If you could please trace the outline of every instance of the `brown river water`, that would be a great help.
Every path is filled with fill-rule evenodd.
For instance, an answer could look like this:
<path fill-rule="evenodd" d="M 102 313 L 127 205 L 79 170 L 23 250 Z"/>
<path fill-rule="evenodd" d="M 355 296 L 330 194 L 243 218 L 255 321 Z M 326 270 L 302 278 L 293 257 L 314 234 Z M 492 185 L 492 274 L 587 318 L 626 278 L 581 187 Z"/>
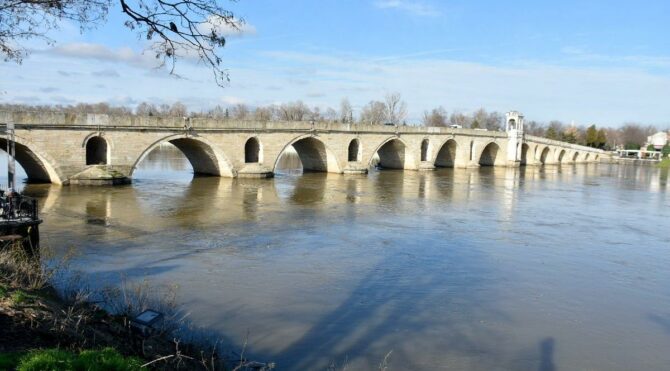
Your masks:
<path fill-rule="evenodd" d="M 390 370 L 670 370 L 670 189 L 667 169 L 599 164 L 536 168 L 441 169 L 433 172 L 373 171 L 365 177 L 300 172 L 298 158 L 287 156 L 284 170 L 273 179 L 193 178 L 189 163 L 176 149 L 168 146 L 151 153 L 137 169 L 133 185 L 112 187 L 25 185 L 25 193 L 38 198 L 44 223 L 41 228 L 43 243 L 62 252 L 71 246 L 77 253 L 71 265 L 84 272 L 90 285 L 115 285 L 122 279 L 161 285 L 178 284 L 178 302 L 194 325 L 208 330 L 236 348 L 248 338 L 247 354 L 253 359 L 276 362 L 278 370 L 324 370 L 331 364 L 351 370 L 376 370 L 386 355 Z"/>

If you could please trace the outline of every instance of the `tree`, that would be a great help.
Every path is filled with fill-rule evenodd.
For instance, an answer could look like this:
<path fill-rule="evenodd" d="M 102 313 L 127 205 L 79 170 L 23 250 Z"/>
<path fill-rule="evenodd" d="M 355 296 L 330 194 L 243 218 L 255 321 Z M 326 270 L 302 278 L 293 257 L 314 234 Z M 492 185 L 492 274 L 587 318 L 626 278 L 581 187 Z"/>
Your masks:
<path fill-rule="evenodd" d="M 598 137 L 598 132 L 595 125 L 592 125 L 587 128 L 586 135 L 586 145 L 588 146 L 597 148 L 599 144 Z"/>
<path fill-rule="evenodd" d="M 666 144 L 662 149 L 662 156 L 665 158 L 670 157 L 670 144 Z"/>
<path fill-rule="evenodd" d="M 561 140 L 561 134 L 564 130 L 564 126 L 562 122 L 553 120 L 549 124 L 549 126 L 545 133 L 546 138 L 554 140 Z"/>
<path fill-rule="evenodd" d="M 606 147 L 608 140 L 607 133 L 604 129 L 600 128 L 602 129 L 598 130 L 597 137 L 597 145 L 596 147 L 600 149 L 604 149 Z"/>
<path fill-rule="evenodd" d="M 324 119 L 329 122 L 337 122 L 339 116 L 338 112 L 334 109 L 330 107 L 328 107 L 324 113 L 323 116 Z"/>
<path fill-rule="evenodd" d="M 447 125 L 448 115 L 446 110 L 441 106 L 437 108 L 435 108 L 431 111 L 425 111 L 424 113 L 423 122 L 424 126 L 435 127 L 446 127 Z"/>
<path fill-rule="evenodd" d="M 386 119 L 391 122 L 397 125 L 405 119 L 407 114 L 407 107 L 405 102 L 403 101 L 400 93 L 390 93 L 385 96 L 386 114 Z"/>
<path fill-rule="evenodd" d="M 570 143 L 577 143 L 578 137 L 578 130 L 576 127 L 572 126 L 570 127 L 569 127 L 562 133 L 561 138 L 562 141 Z"/>
<path fill-rule="evenodd" d="M 278 115 L 280 120 L 289 121 L 301 121 L 307 117 L 310 112 L 308 107 L 301 101 L 294 102 L 285 103 L 279 106 L 278 111 Z"/>
<path fill-rule="evenodd" d="M 186 106 L 180 102 L 176 102 L 172 104 L 172 105 L 169 109 L 169 115 L 171 116 L 175 116 L 186 117 L 188 113 L 188 110 Z"/>
<path fill-rule="evenodd" d="M 248 106 L 242 103 L 239 103 L 235 105 L 229 110 L 230 117 L 237 120 L 243 120 L 247 119 L 250 113 Z"/>
<path fill-rule="evenodd" d="M 145 116 L 154 116 L 159 114 L 158 109 L 152 104 L 146 102 L 142 102 L 136 107 L 135 112 L 136 115 Z"/>
<path fill-rule="evenodd" d="M 239 31 L 244 24 L 244 20 L 236 18 L 232 12 L 223 8 L 219 0 L 183 0 L 179 1 L 151 0 L 119 0 L 120 11 L 128 17 L 124 24 L 128 29 L 137 32 L 139 38 L 150 42 L 148 47 L 162 66 L 167 66 L 171 74 L 175 74 L 175 65 L 180 58 L 195 57 L 211 68 L 216 83 L 221 87 L 229 81 L 229 74 L 221 66 L 222 59 L 219 55 L 219 49 L 224 47 L 226 42 L 225 34 L 231 31 Z M 112 0 L 3 0 L 0 4 L 0 51 L 6 61 L 14 61 L 20 63 L 28 53 L 28 48 L 24 43 L 32 39 L 40 39 L 52 45 L 56 42 L 49 35 L 66 23 L 78 26 L 85 31 L 100 25 L 106 21 L 110 10 L 116 1 Z"/>
<path fill-rule="evenodd" d="M 458 112 L 455 112 L 450 115 L 449 121 L 451 125 L 458 125 L 464 128 L 472 127 L 471 126 L 471 119 L 467 116 L 462 113 Z"/>
<path fill-rule="evenodd" d="M 647 139 L 647 135 L 646 130 L 642 128 L 639 124 L 635 123 L 627 123 L 620 129 L 621 135 L 621 139 L 625 148 L 628 149 L 640 149 L 642 145 Z"/>
<path fill-rule="evenodd" d="M 345 123 L 352 123 L 353 121 L 353 110 L 348 98 L 343 98 L 340 104 L 340 110 L 339 114 L 340 118 L 340 122 Z"/>
<path fill-rule="evenodd" d="M 254 112 L 254 119 L 258 121 L 266 122 L 272 120 L 272 119 L 274 115 L 274 108 L 272 107 L 257 107 Z"/>
<path fill-rule="evenodd" d="M 360 121 L 363 122 L 375 125 L 383 124 L 387 117 L 387 107 L 384 102 L 376 101 L 370 101 L 367 105 L 362 108 L 360 115 Z"/>

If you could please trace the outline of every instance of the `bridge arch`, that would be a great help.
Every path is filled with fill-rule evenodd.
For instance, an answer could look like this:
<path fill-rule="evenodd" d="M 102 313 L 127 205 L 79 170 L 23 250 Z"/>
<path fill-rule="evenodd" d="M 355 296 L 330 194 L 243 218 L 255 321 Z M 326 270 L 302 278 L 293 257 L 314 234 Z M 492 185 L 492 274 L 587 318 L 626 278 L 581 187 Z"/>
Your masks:
<path fill-rule="evenodd" d="M 556 162 L 560 164 L 564 162 L 565 154 L 566 156 L 566 151 L 561 149 L 560 152 L 558 149 L 557 151 L 558 153 L 556 157 Z"/>
<path fill-rule="evenodd" d="M 350 142 L 348 146 L 348 162 L 359 162 L 361 159 L 361 151 L 360 142 L 357 138 L 353 138 Z"/>
<path fill-rule="evenodd" d="M 257 137 L 250 137 L 245 143 L 245 163 L 263 163 L 263 156 L 261 143 Z"/>
<path fill-rule="evenodd" d="M 399 137 L 393 136 L 383 141 L 372 154 L 372 155 L 368 162 L 368 166 L 372 166 L 375 153 L 379 156 L 379 165 L 381 168 L 392 169 L 404 169 L 406 164 L 411 157 L 408 151 L 409 146 Z"/>
<path fill-rule="evenodd" d="M 154 142 L 141 153 L 130 169 L 128 177 L 131 177 L 139 164 L 149 153 L 161 144 L 167 142 L 172 144 L 180 150 L 185 156 L 193 168 L 194 174 L 199 175 L 225 176 L 230 177 L 236 176 L 230 162 L 221 151 L 208 141 L 202 137 L 185 134 L 177 134 L 165 137 Z"/>
<path fill-rule="evenodd" d="M 281 156 L 288 147 L 293 146 L 299 157 L 303 168 L 303 172 L 330 172 L 341 173 L 342 171 L 336 157 L 332 151 L 322 140 L 315 136 L 311 135 L 303 135 L 292 140 L 281 150 L 275 161 L 272 172 L 276 171 Z"/>
<path fill-rule="evenodd" d="M 26 173 L 29 182 L 62 184 L 62 178 L 58 173 L 54 165 L 56 162 L 47 155 L 36 150 L 33 143 L 18 136 L 15 136 L 14 140 L 16 153 L 15 154 L 16 161 L 19 163 Z M 7 152 L 7 139 L 1 136 L 0 141 L 0 149 Z"/>
<path fill-rule="evenodd" d="M 455 139 L 452 138 L 445 141 L 441 146 L 436 156 L 434 163 L 436 167 L 454 167 L 455 165 L 458 145 Z"/>
<path fill-rule="evenodd" d="M 521 145 L 521 149 L 520 164 L 523 165 L 527 165 L 528 161 L 528 154 L 530 150 L 530 146 L 526 143 L 524 143 Z"/>
<path fill-rule="evenodd" d="M 539 160 L 541 164 L 545 165 L 549 156 L 550 150 L 551 149 L 547 146 L 543 148 L 543 149 L 540 153 L 540 155 Z"/>
<path fill-rule="evenodd" d="M 577 163 L 578 162 L 580 153 L 577 151 L 575 151 L 573 155 L 572 160 L 573 163 Z"/>
<path fill-rule="evenodd" d="M 109 163 L 111 148 L 106 138 L 98 134 L 92 134 L 87 137 L 84 144 L 86 157 L 86 165 L 108 165 Z"/>
<path fill-rule="evenodd" d="M 586 153 L 584 157 L 584 162 L 585 162 L 589 161 L 590 153 Z"/>
<path fill-rule="evenodd" d="M 599 160 L 599 156 L 597 153 L 594 158 L 594 161 L 598 162 L 597 161 Z"/>
<path fill-rule="evenodd" d="M 428 161 L 429 155 L 429 150 L 430 142 L 428 138 L 424 138 L 421 143 L 420 154 L 420 161 L 424 162 Z"/>
<path fill-rule="evenodd" d="M 485 145 L 479 156 L 478 162 L 480 166 L 494 166 L 498 164 L 502 161 L 502 157 L 499 152 L 500 152 L 500 146 L 494 142 L 490 142 L 486 145 Z"/>

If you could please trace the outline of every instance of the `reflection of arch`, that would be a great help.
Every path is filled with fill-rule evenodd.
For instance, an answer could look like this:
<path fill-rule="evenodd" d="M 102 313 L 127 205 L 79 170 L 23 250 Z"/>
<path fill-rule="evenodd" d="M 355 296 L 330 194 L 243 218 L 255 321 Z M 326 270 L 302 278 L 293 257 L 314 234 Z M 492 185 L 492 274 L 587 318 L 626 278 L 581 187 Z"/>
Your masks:
<path fill-rule="evenodd" d="M 85 148 L 86 150 L 86 165 L 106 165 L 109 163 L 108 158 L 108 146 L 107 142 L 103 137 L 99 136 L 91 136 L 86 142 Z"/>
<path fill-rule="evenodd" d="M 245 144 L 245 163 L 257 163 L 261 162 L 261 148 L 259 140 L 255 137 L 250 137 Z"/>
<path fill-rule="evenodd" d="M 331 172 L 342 173 L 341 169 L 334 154 L 321 140 L 316 137 L 310 136 L 302 136 L 293 140 L 288 144 L 284 148 L 280 153 L 275 162 L 273 170 L 276 170 L 277 165 L 285 149 L 292 145 L 296 151 L 301 162 L 302 166 L 304 172 L 312 171 L 317 172 Z"/>
<path fill-rule="evenodd" d="M 496 143 L 492 142 L 485 146 L 479 158 L 479 166 L 494 166 L 498 157 L 498 153 L 500 148 Z"/>
<path fill-rule="evenodd" d="M 424 139 L 421 143 L 420 161 L 422 161 L 423 162 L 428 160 L 429 141 L 428 139 Z"/>
<path fill-rule="evenodd" d="M 524 143 L 521 146 L 521 151 L 520 164 L 523 165 L 527 165 L 528 161 L 527 162 L 528 153 L 530 148 L 528 144 Z"/>
<path fill-rule="evenodd" d="M 51 164 L 55 162 L 47 157 L 43 154 L 38 153 L 31 149 L 32 146 L 30 142 L 26 141 L 15 135 L 15 156 L 16 160 L 25 171 L 29 182 L 41 182 L 62 184 L 61 178 Z M 0 148 L 7 153 L 7 142 L 6 138 L 0 138 Z"/>
<path fill-rule="evenodd" d="M 396 137 L 392 137 L 383 142 L 373 154 L 374 157 L 375 152 L 379 157 L 379 165 L 381 168 L 394 169 L 404 169 L 407 155 L 406 150 L 407 146 L 402 140 Z M 373 158 L 369 160 L 369 166 L 372 164 Z"/>
<path fill-rule="evenodd" d="M 454 167 L 457 150 L 457 142 L 453 139 L 449 139 L 443 144 L 438 153 L 435 160 L 435 167 Z"/>
<path fill-rule="evenodd" d="M 138 158 L 133 165 L 128 176 L 130 178 L 140 162 L 154 149 L 162 143 L 167 142 L 171 143 L 181 151 L 189 161 L 193 168 L 194 174 L 203 175 L 225 176 L 234 177 L 233 169 L 225 155 L 206 140 L 201 137 L 191 136 L 184 134 L 176 134 L 161 139 L 150 145 Z"/>
<path fill-rule="evenodd" d="M 550 151 L 549 147 L 545 147 L 542 151 L 539 159 L 541 163 L 541 164 L 545 164 Z"/>
<path fill-rule="evenodd" d="M 348 161 L 351 162 L 356 162 L 360 161 L 360 144 L 358 139 L 352 139 L 348 147 Z"/>
<path fill-rule="evenodd" d="M 557 161 L 558 163 L 562 163 L 565 156 L 566 152 L 565 150 L 561 150 L 558 155 L 557 157 Z"/>

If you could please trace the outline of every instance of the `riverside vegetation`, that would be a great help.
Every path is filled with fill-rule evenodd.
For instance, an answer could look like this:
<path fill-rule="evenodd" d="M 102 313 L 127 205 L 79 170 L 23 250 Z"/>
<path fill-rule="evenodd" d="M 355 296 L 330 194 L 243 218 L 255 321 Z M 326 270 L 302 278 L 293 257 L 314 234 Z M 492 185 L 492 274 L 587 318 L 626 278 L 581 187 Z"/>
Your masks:
<path fill-rule="evenodd" d="M 49 253 L 44 250 L 39 258 L 25 251 L 21 244 L 8 243 L 0 248 L 0 370 L 135 370 L 146 369 L 169 370 L 270 370 L 274 365 L 245 360 L 243 350 L 240 355 L 233 353 L 222 355 L 220 343 L 204 338 L 198 339 L 193 334 L 197 331 L 182 331 L 187 325 L 183 315 L 176 309 L 174 288 L 155 295 L 156 290 L 146 283 L 99 290 L 88 290 L 67 267 L 67 257 L 55 263 L 44 255 Z M 147 338 L 130 328 L 130 318 L 150 307 L 165 313 L 166 318 L 161 328 Z M 53 284 L 60 281 L 57 290 Z"/>

